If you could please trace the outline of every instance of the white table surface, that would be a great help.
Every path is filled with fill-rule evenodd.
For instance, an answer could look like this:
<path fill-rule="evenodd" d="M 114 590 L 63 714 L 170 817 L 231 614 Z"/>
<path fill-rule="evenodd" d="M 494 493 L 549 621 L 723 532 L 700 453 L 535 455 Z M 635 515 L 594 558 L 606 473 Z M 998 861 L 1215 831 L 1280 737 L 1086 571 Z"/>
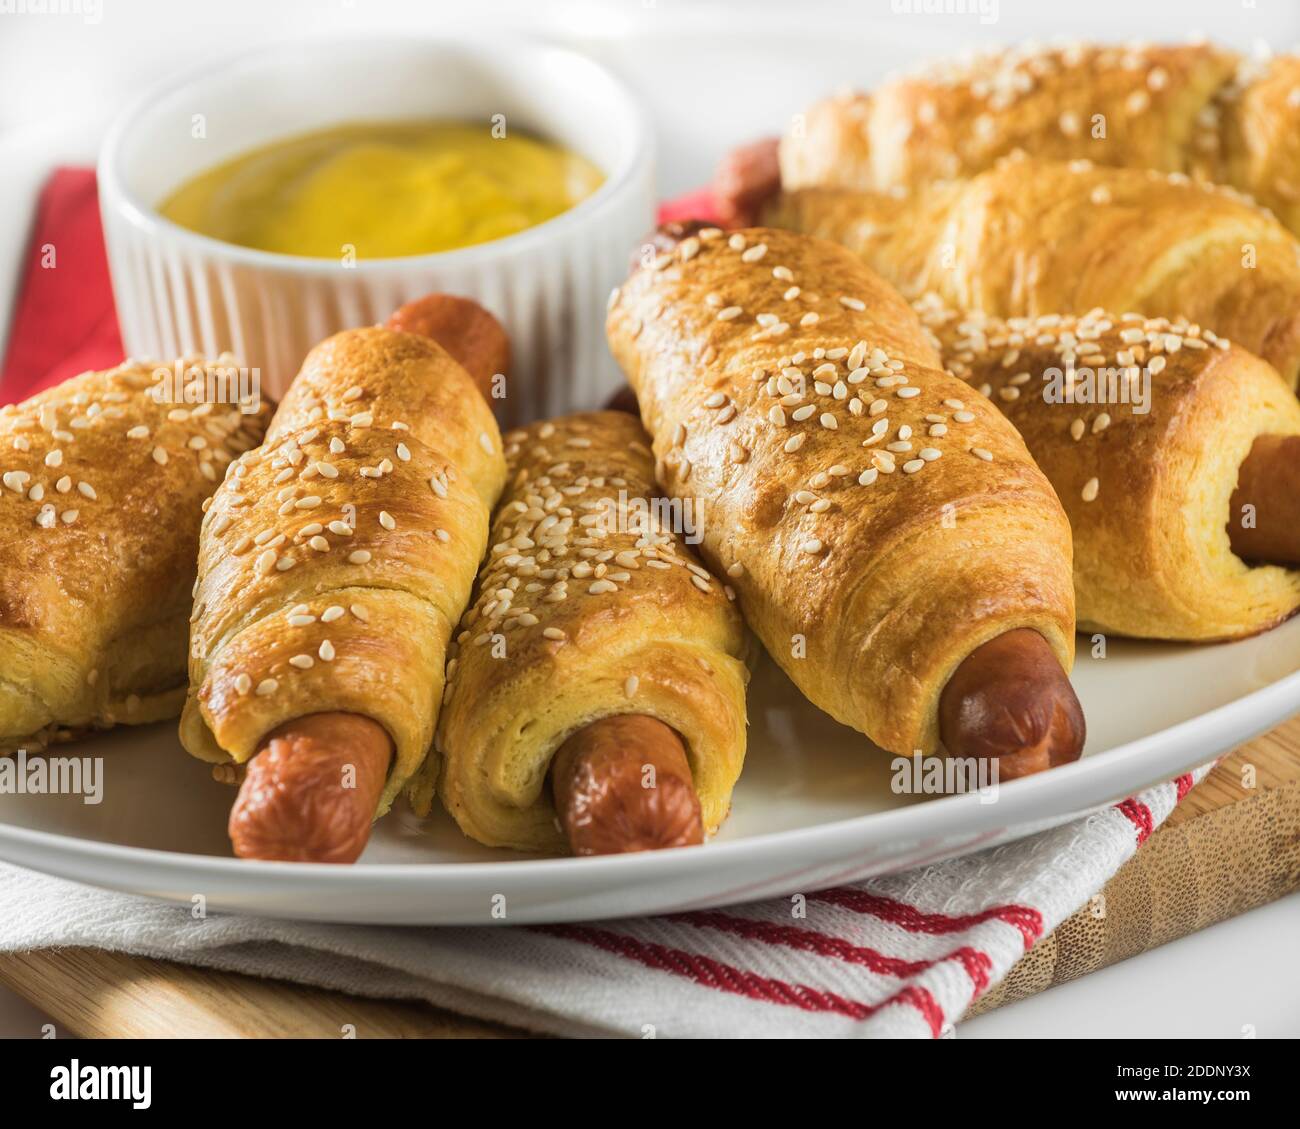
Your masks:
<path fill-rule="evenodd" d="M 220 52 L 304 34 L 352 34 L 417 29 L 427 34 L 537 34 L 574 43 L 620 72 L 651 104 L 660 130 L 660 189 L 670 195 L 703 183 L 727 142 L 778 132 L 789 115 L 836 86 L 871 84 L 883 71 L 967 46 L 1048 38 L 1060 33 L 1115 40 L 1171 38 L 1195 30 L 1242 48 L 1288 49 L 1300 41 L 1300 10 L 1291 4 L 1182 0 L 1177 31 L 1170 28 L 1167 5 L 1138 5 L 1129 0 L 1000 0 L 992 23 L 965 16 L 895 14 L 891 0 L 720 3 L 697 0 L 480 0 L 471 6 L 410 0 L 227 0 L 218 5 L 172 0 L 82 0 L 83 15 L 0 14 L 0 133 L 34 129 L 70 114 L 102 115 L 146 82 Z M 961 1026 L 957 1037 L 1190 1036 L 1237 1037 L 1249 1025 L 1261 1036 L 1300 1036 L 1300 962 L 1294 958 L 1300 929 L 1300 894 Z M 0 988 L 0 1036 L 35 1036 L 46 1018 Z"/>

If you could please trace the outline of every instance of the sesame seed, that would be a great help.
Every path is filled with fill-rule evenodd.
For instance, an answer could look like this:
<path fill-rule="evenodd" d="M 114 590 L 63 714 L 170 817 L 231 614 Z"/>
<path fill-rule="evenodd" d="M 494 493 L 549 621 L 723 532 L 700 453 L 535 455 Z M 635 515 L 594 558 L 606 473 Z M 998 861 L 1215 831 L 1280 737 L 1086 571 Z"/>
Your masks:
<path fill-rule="evenodd" d="M 912 386 L 906 386 L 898 389 L 896 395 L 902 399 L 908 399 L 916 397 L 920 394 L 920 389 Z"/>
<path fill-rule="evenodd" d="M 914 474 L 925 467 L 925 460 L 919 458 L 906 461 L 901 468 L 907 474 Z"/>
<path fill-rule="evenodd" d="M 838 422 L 835 416 L 830 413 L 824 413 L 819 417 L 819 421 L 824 428 L 834 430 L 838 428 Z"/>
<path fill-rule="evenodd" d="M 299 627 L 308 626 L 316 622 L 316 616 L 309 614 L 293 614 L 288 617 L 287 621 L 290 626 Z"/>
<path fill-rule="evenodd" d="M 78 491 L 85 497 L 91 500 L 97 500 L 97 494 L 91 485 L 84 481 L 78 482 Z"/>
<path fill-rule="evenodd" d="M 848 296 L 840 296 L 839 300 L 840 304 L 849 309 L 857 311 L 864 311 L 866 307 L 864 302 L 859 299 Z"/>
<path fill-rule="evenodd" d="M 625 680 L 624 687 L 624 692 L 626 697 L 630 699 L 635 695 L 640 681 L 636 675 L 631 675 Z"/>
<path fill-rule="evenodd" d="M 335 649 L 330 641 L 327 639 L 322 641 L 318 649 L 318 655 L 321 660 L 327 662 L 333 661 L 336 655 Z"/>
<path fill-rule="evenodd" d="M 299 654 L 291 657 L 288 661 L 291 665 L 299 669 L 310 669 L 314 664 L 314 660 L 311 655 L 303 654 Z"/>
<path fill-rule="evenodd" d="M 363 605 L 357 604 L 351 605 L 350 610 L 354 617 L 363 622 L 369 622 L 370 617 L 368 611 Z"/>
<path fill-rule="evenodd" d="M 347 559 L 349 563 L 360 565 L 365 564 L 370 562 L 372 555 L 368 550 L 355 550 L 348 555 Z"/>
<path fill-rule="evenodd" d="M 1110 415 L 1105 412 L 1101 412 L 1094 420 L 1092 426 L 1092 430 L 1094 434 L 1099 433 L 1107 428 L 1111 421 Z"/>
<path fill-rule="evenodd" d="M 739 251 L 743 251 L 746 246 L 746 241 L 744 236 L 739 233 L 735 233 L 728 238 L 728 245 L 732 250 Z"/>
<path fill-rule="evenodd" d="M 953 420 L 958 423 L 969 423 L 974 421 L 975 417 L 974 413 L 966 410 L 959 410 L 953 413 Z"/>
<path fill-rule="evenodd" d="M 55 468 L 61 465 L 63 461 L 63 451 L 56 449 L 51 451 L 44 457 L 44 464 L 48 467 Z"/>
<path fill-rule="evenodd" d="M 140 439 L 147 438 L 150 432 L 148 427 L 143 425 L 138 425 L 129 429 L 126 433 L 127 437 L 133 439 Z"/>
<path fill-rule="evenodd" d="M 567 637 L 564 631 L 558 628 L 552 627 L 548 627 L 543 630 L 543 636 L 549 639 L 562 641 L 566 639 Z"/>
<path fill-rule="evenodd" d="M 1086 426 L 1085 421 L 1081 418 L 1077 418 L 1070 424 L 1070 435 L 1076 441 L 1080 440 L 1086 431 Z"/>
<path fill-rule="evenodd" d="M 391 531 L 395 529 L 396 525 L 395 519 L 386 511 L 381 511 L 378 518 L 380 525 L 385 529 Z"/>
<path fill-rule="evenodd" d="M 79 515 L 79 511 L 75 509 L 69 509 L 64 511 L 60 514 L 60 518 L 64 524 L 73 524 L 77 519 Z"/>
<path fill-rule="evenodd" d="M 743 251 L 741 258 L 744 263 L 753 263 L 761 260 L 767 252 L 767 245 L 764 243 L 760 243 Z"/>
<path fill-rule="evenodd" d="M 611 581 L 604 579 L 600 579 L 593 582 L 587 589 L 590 594 L 602 594 L 617 591 L 617 585 Z"/>
<path fill-rule="evenodd" d="M 720 321 L 726 321 L 734 319 L 740 316 L 743 312 L 742 307 L 733 305 L 726 307 L 719 311 L 715 318 Z"/>
<path fill-rule="evenodd" d="M 159 446 L 155 446 L 152 452 L 152 456 L 155 462 L 159 465 L 166 465 L 168 461 L 168 455 L 165 449 Z"/>
<path fill-rule="evenodd" d="M 353 531 L 351 526 L 346 522 L 341 520 L 335 519 L 328 524 L 329 531 L 340 536 L 350 536 Z"/>
<path fill-rule="evenodd" d="M 436 539 L 442 542 L 449 542 L 450 538 L 450 534 L 445 529 L 439 528 L 434 530 Z"/>
<path fill-rule="evenodd" d="M 251 677 L 246 673 L 240 673 L 235 680 L 235 688 L 237 692 L 242 695 L 248 693 L 252 686 Z"/>
<path fill-rule="evenodd" d="M 1086 482 L 1080 495 L 1085 502 L 1091 502 L 1097 498 L 1099 491 L 1099 478 L 1093 477 Z"/>
<path fill-rule="evenodd" d="M 334 622 L 345 614 L 343 607 L 336 605 L 330 605 L 320 616 L 321 622 L 326 623 Z"/>
<path fill-rule="evenodd" d="M 801 551 L 807 554 L 813 555 L 818 554 L 822 551 L 823 545 L 820 539 L 815 538 L 811 538 L 804 541 L 801 545 Z"/>
<path fill-rule="evenodd" d="M 868 468 L 861 473 L 858 478 L 859 484 L 865 486 L 870 485 L 875 482 L 878 476 L 878 470 L 875 468 Z"/>
<path fill-rule="evenodd" d="M 987 462 L 991 462 L 993 457 L 991 452 L 984 448 L 976 447 L 971 447 L 971 453 L 976 457 Z"/>

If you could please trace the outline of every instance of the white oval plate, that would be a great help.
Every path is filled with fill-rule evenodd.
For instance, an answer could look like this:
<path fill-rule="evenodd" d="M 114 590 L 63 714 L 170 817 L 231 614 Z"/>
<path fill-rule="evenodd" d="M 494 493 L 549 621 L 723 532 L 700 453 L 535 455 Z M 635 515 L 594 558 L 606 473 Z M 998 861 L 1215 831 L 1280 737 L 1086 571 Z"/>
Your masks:
<path fill-rule="evenodd" d="M 715 841 L 699 848 L 593 859 L 545 859 L 483 848 L 465 839 L 445 813 L 420 823 L 401 805 L 377 825 L 370 848 L 354 868 L 246 862 L 230 858 L 223 826 L 234 792 L 181 750 L 171 726 L 122 729 L 56 749 L 51 755 L 102 757 L 103 800 L 88 805 L 80 795 L 0 795 L 0 859 L 92 884 L 184 903 L 202 894 L 210 911 L 375 924 L 488 924 L 502 895 L 510 923 L 574 921 L 701 908 L 813 890 L 986 847 L 1056 824 L 1207 762 L 1300 711 L 1300 618 L 1255 639 L 1208 648 L 1110 641 L 1106 659 L 1082 653 L 1073 676 L 1091 727 L 1084 760 L 1000 787 L 992 801 L 978 793 L 932 798 L 894 794 L 890 757 L 806 703 L 769 659 L 760 664 L 750 690 L 750 750 L 730 818 Z"/>
<path fill-rule="evenodd" d="M 183 754 L 171 726 L 119 730 L 55 750 L 53 756 L 103 756 L 104 802 L 87 806 L 80 796 L 0 795 L 0 859 L 79 881 L 181 902 L 203 894 L 211 910 L 362 923 L 490 924 L 494 895 L 504 895 L 510 923 L 585 920 L 713 906 L 815 889 L 994 845 L 1082 814 L 1212 759 L 1300 711 L 1300 619 L 1256 639 L 1209 648 L 1113 641 L 1106 660 L 1090 657 L 1084 637 L 1074 679 L 1089 720 L 1087 756 L 1076 764 L 1002 787 L 991 804 L 976 794 L 927 799 L 893 794 L 889 758 L 808 705 L 769 662 L 760 667 L 750 688 L 750 749 L 731 817 L 716 840 L 701 848 L 603 859 L 534 859 L 473 845 L 443 813 L 422 825 L 401 807 L 381 822 L 361 863 L 351 868 L 241 862 L 230 857 L 223 827 L 233 791 L 210 780 L 208 767 Z M 50 167 L 62 161 L 90 162 L 104 125 L 93 113 L 7 137 L 0 150 L 8 174 L 0 182 L 0 267 L 0 312 L 10 308 L 35 196 Z M 711 152 L 746 128 L 720 119 Z"/>

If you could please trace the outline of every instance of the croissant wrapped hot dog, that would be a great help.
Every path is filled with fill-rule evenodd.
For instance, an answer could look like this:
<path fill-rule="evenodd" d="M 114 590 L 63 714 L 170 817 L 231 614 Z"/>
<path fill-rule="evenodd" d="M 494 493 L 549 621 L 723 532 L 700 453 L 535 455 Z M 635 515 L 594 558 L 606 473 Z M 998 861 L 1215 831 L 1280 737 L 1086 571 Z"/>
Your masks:
<path fill-rule="evenodd" d="M 202 503 L 216 487 L 227 464 L 260 441 L 270 412 L 253 404 L 169 402 L 176 393 L 163 376 L 181 372 L 188 386 L 232 388 L 238 362 L 225 356 L 212 363 L 195 357 L 164 368 L 130 360 L 109 371 L 85 373 L 0 413 L 0 754 L 118 723 L 145 723 L 177 714 L 184 696 L 185 646 Z"/>
<path fill-rule="evenodd" d="M 446 646 L 468 598 L 486 542 L 489 513 L 504 480 L 505 469 L 496 422 L 467 372 L 434 342 L 418 335 L 376 327 L 339 333 L 313 350 L 272 421 L 265 445 L 237 462 L 211 502 L 202 533 L 191 645 L 191 687 L 180 729 L 185 747 L 203 760 L 251 766 L 230 822 L 236 853 L 262 858 L 352 861 L 366 843 L 370 821 L 383 812 L 429 753 L 443 683 Z"/>
<path fill-rule="evenodd" d="M 493 524 L 491 550 L 457 638 L 438 732 L 444 762 L 438 791 L 465 833 L 486 844 L 532 850 L 604 853 L 698 842 L 724 820 L 745 753 L 746 632 L 723 584 L 697 563 L 670 519 L 691 522 L 692 515 L 657 498 L 647 437 L 632 416 L 598 411 L 530 425 L 505 436 L 511 478 Z M 411 796 L 418 812 L 430 806 L 429 773 Z"/>
<path fill-rule="evenodd" d="M 780 175 L 785 188 L 838 187 L 864 190 L 917 189 L 933 181 L 977 174 L 1017 149 L 1046 160 L 1086 158 L 1102 165 L 1176 173 L 1235 187 L 1274 211 L 1291 230 L 1300 232 L 1300 56 L 1253 59 L 1208 44 L 1115 46 L 1078 44 L 1060 47 L 1021 46 L 938 66 L 888 82 L 871 93 L 842 94 L 820 102 L 799 118 L 780 146 Z"/>
<path fill-rule="evenodd" d="M 1229 191 L 1158 173 L 1100 167 L 1085 161 L 1059 163 L 1010 158 L 970 180 L 940 185 L 903 197 L 818 188 L 786 193 L 768 202 L 767 222 L 842 242 L 913 299 L 932 291 L 953 308 L 981 310 L 997 317 L 1035 316 L 1096 308 L 1161 316 L 1175 314 L 1206 327 L 1270 361 L 1294 388 L 1300 368 L 1300 243 L 1274 219 Z"/>
<path fill-rule="evenodd" d="M 1074 571 L 1079 620 L 1085 628 L 1161 639 L 1214 640 L 1252 634 L 1271 626 L 1300 609 L 1300 570 L 1248 565 L 1250 558 L 1278 556 L 1300 564 L 1300 493 L 1293 468 L 1300 463 L 1300 402 L 1268 364 L 1196 325 L 1133 314 L 1005 319 L 955 313 L 932 296 L 916 304 L 924 322 L 936 334 L 947 367 L 991 398 L 1014 424 L 1066 507 L 1074 533 Z M 1270 487 L 1275 481 L 1293 492 L 1277 496 Z"/>
<path fill-rule="evenodd" d="M 1072 662 L 1074 618 L 1068 523 L 1058 501 L 1017 434 L 989 403 L 944 371 L 916 316 L 898 294 L 841 247 L 770 228 L 725 234 L 707 229 L 684 237 L 613 295 L 607 326 L 611 346 L 637 394 L 667 489 L 704 507 L 704 558 L 736 588 L 748 622 L 795 683 L 815 704 L 893 752 L 933 751 L 941 737 L 951 753 L 997 759 L 1005 776 L 1034 771 L 1079 755 L 1083 718 L 1063 672 Z"/>

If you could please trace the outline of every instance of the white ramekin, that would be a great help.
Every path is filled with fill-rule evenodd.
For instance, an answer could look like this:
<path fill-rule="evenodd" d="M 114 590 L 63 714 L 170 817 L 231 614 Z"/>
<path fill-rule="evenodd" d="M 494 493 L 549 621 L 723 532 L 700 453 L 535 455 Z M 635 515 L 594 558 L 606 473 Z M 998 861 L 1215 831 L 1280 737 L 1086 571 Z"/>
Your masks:
<path fill-rule="evenodd" d="M 620 381 L 604 342 L 605 297 L 625 274 L 630 252 L 652 226 L 654 201 L 653 139 L 647 117 L 633 96 L 606 69 L 567 49 L 536 43 L 500 41 L 493 36 L 480 43 L 439 40 L 312 40 L 246 53 L 153 90 L 120 116 L 105 141 L 99 164 L 100 200 L 114 291 L 126 348 L 132 355 L 162 357 L 230 350 L 259 371 L 264 390 L 281 395 L 312 345 L 339 329 L 380 322 L 404 302 L 436 289 L 473 297 L 499 316 L 510 334 L 514 361 L 499 417 L 507 424 L 598 405 Z M 592 196 L 552 221 L 492 243 L 436 254 L 345 262 L 280 255 L 239 247 L 190 232 L 161 217 L 154 208 L 194 173 L 276 139 L 348 121 L 441 118 L 483 121 L 487 127 L 498 113 L 510 127 L 540 134 L 589 158 L 608 179 Z"/>

